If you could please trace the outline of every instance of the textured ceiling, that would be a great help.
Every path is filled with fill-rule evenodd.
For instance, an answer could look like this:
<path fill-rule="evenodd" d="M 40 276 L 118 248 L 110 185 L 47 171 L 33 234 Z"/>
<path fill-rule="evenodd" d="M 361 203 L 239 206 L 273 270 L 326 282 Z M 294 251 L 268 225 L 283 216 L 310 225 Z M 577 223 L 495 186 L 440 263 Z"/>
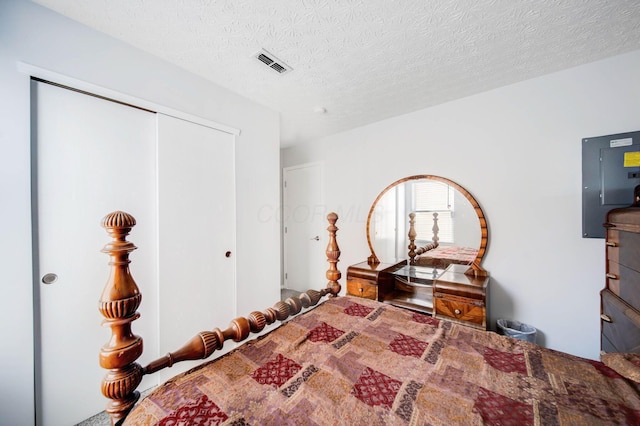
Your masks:
<path fill-rule="evenodd" d="M 35 0 L 35 2 L 173 63 L 231 90 L 280 112 L 282 146 L 288 146 L 513 83 L 640 48 L 640 0 L 236 0 Z M 256 60 L 253 55 L 264 48 L 293 68 L 291 72 L 281 75 Z M 326 108 L 324 115 L 313 111 L 320 106 Z"/>

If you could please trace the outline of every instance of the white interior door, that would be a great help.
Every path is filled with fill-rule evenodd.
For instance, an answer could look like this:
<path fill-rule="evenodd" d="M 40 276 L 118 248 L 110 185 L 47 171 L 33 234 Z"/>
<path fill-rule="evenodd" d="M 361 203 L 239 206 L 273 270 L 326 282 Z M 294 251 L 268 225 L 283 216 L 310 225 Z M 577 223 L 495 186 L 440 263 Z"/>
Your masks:
<path fill-rule="evenodd" d="M 159 261 L 160 295 L 160 353 L 164 354 L 177 349 L 194 334 L 217 327 L 224 329 L 235 315 L 235 205 L 234 136 L 211 128 L 168 116 L 158 114 Z M 160 373 L 163 380 L 192 367 L 201 361 L 181 363 Z"/>
<path fill-rule="evenodd" d="M 35 140 L 33 153 L 36 164 L 34 211 L 35 233 L 36 319 L 36 416 L 39 425 L 72 425 L 103 410 L 107 401 L 100 392 L 100 382 L 105 373 L 98 363 L 99 349 L 110 339 L 109 329 L 101 327 L 102 317 L 98 311 L 98 301 L 109 274 L 108 256 L 100 251 L 110 238 L 100 226 L 101 218 L 113 210 L 123 210 L 133 215 L 139 221 L 130 238 L 140 249 L 132 253 L 132 273 L 143 293 L 141 318 L 133 323 L 134 333 L 144 336 L 145 354 L 139 360 L 144 363 L 157 357 L 156 246 L 156 119 L 155 114 L 42 83 L 32 83 L 36 100 L 33 111 Z M 58 277 L 52 284 L 44 284 L 41 279 L 46 274 L 54 274 Z"/>
<path fill-rule="evenodd" d="M 328 241 L 326 216 L 328 213 L 324 205 L 323 188 L 323 169 L 321 164 L 317 163 L 287 168 L 283 169 L 283 214 L 284 236 L 284 284 L 286 288 L 302 291 L 323 288 L 327 282 L 325 275 L 328 268 L 325 252 Z"/>

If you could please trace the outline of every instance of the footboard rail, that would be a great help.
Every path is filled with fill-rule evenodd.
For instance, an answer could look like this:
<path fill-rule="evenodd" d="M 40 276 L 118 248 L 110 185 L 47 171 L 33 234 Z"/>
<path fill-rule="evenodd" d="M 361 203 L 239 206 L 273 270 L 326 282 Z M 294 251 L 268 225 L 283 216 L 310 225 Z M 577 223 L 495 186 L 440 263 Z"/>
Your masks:
<path fill-rule="evenodd" d="M 244 317 L 235 318 L 225 330 L 217 329 L 200 332 L 179 349 L 164 356 L 143 367 L 136 362 L 143 350 L 143 339 L 132 332 L 132 322 L 141 317 L 137 311 L 143 298 L 129 270 L 129 254 L 138 247 L 126 239 L 136 223 L 135 218 L 126 212 L 116 211 L 103 217 L 102 224 L 113 240 L 101 250 L 110 256 L 110 275 L 100 298 L 99 309 L 104 318 L 103 325 L 111 328 L 111 338 L 101 349 L 99 358 L 101 367 L 108 370 L 102 381 L 101 392 L 109 401 L 105 410 L 111 417 L 112 424 L 120 424 L 139 399 L 139 393 L 136 389 L 144 375 L 153 373 L 183 361 L 205 359 L 221 348 L 228 339 L 237 342 L 245 340 L 250 334 L 262 331 L 265 326 L 297 314 L 304 308 L 315 306 L 325 294 L 335 298 L 341 290 L 339 281 L 341 274 L 337 267 L 340 251 L 336 238 L 337 228 L 335 224 L 338 218 L 337 214 L 331 213 L 327 216 L 329 237 L 326 253 L 329 268 L 326 272 L 327 287 L 319 291 L 309 290 L 299 296 L 280 301 L 261 312 L 255 311 Z"/>

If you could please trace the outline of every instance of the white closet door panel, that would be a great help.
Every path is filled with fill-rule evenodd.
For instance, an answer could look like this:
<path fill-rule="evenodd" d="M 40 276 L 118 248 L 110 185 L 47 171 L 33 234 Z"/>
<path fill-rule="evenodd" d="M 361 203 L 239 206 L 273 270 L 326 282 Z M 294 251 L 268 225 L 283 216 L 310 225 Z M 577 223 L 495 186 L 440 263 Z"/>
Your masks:
<path fill-rule="evenodd" d="M 100 382 L 105 373 L 98 363 L 100 347 L 109 341 L 110 330 L 101 326 L 103 318 L 98 311 L 98 301 L 109 274 L 109 257 L 100 250 L 110 239 L 100 224 L 101 218 L 113 210 L 125 210 L 139 221 L 129 238 L 140 248 L 131 254 L 133 262 L 131 270 L 143 294 L 141 318 L 133 323 L 133 332 L 144 337 L 145 353 L 139 361 L 143 364 L 157 357 L 156 245 L 155 152 L 155 114 L 41 83 L 33 83 L 38 95 L 34 111 L 36 143 L 34 153 L 37 164 L 36 244 L 39 250 L 36 258 L 39 277 L 35 284 L 40 301 L 35 313 L 39 331 L 39 340 L 36 344 L 38 412 L 39 423 L 47 425 L 67 425 L 74 424 L 103 410 L 107 402 L 100 392 Z M 44 284 L 39 280 L 46 273 L 55 273 L 59 278 L 52 284 Z"/>
<path fill-rule="evenodd" d="M 158 134 L 159 270 L 160 353 L 166 353 L 177 349 L 198 332 L 219 327 L 224 329 L 235 316 L 235 222 L 234 137 L 226 133 L 176 118 L 158 114 Z M 160 373 L 163 380 L 192 367 L 202 361 L 181 363 Z"/>

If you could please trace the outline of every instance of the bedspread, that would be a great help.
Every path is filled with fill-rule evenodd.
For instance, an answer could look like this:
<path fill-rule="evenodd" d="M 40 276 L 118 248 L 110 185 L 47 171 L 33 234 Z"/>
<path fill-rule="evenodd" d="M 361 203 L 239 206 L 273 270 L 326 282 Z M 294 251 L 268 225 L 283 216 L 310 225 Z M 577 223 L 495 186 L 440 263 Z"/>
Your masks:
<path fill-rule="evenodd" d="M 474 248 L 458 246 L 439 246 L 420 255 L 415 258 L 415 265 L 422 266 L 440 268 L 444 269 L 451 264 L 455 264 L 470 265 L 475 260 L 478 253 L 478 249 Z"/>
<path fill-rule="evenodd" d="M 162 385 L 139 403 L 128 417 L 125 424 L 140 425 L 144 424 L 315 425 L 399 425 L 408 424 L 451 425 L 510 424 L 517 425 L 640 424 L 640 385 L 624 378 L 602 363 L 543 348 L 534 344 L 432 318 L 426 315 L 361 298 L 339 297 L 328 300 L 316 308 L 291 320 L 265 336 L 246 343 L 218 359 L 178 376 Z"/>

